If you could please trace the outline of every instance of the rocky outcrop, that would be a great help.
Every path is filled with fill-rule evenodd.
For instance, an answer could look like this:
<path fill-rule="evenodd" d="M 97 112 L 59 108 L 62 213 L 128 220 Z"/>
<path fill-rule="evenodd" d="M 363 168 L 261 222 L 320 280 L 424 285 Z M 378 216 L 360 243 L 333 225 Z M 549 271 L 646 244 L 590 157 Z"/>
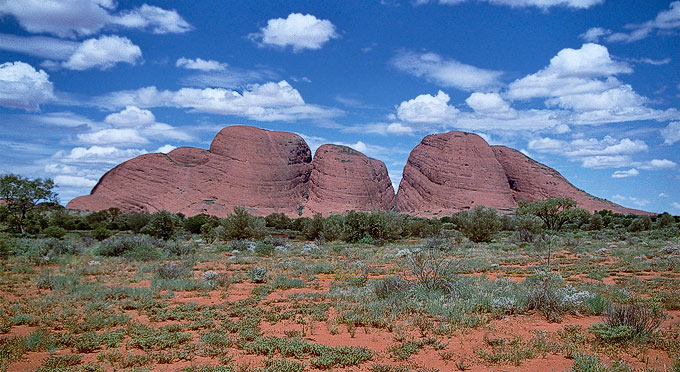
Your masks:
<path fill-rule="evenodd" d="M 436 213 L 440 211 L 454 212 L 471 209 L 478 205 L 491 206 L 502 209 L 508 209 L 517 206 L 508 185 L 504 170 L 489 145 L 478 135 L 455 131 L 446 133 L 426 136 L 412 151 L 405 166 L 396 199 L 397 210 L 412 213 Z"/>
<path fill-rule="evenodd" d="M 579 207 L 592 211 L 608 209 L 618 213 L 648 214 L 647 212 L 626 208 L 601 198 L 595 197 L 575 187 L 558 172 L 529 158 L 520 152 L 504 146 L 490 146 L 478 135 L 455 131 L 425 137 L 412 151 L 403 172 L 403 176 L 396 198 L 396 206 L 399 211 L 427 216 L 450 213 L 471 209 L 478 205 L 493 207 L 502 210 L 515 208 L 519 200 L 537 201 L 552 197 L 564 196 L 574 199 Z"/>
<path fill-rule="evenodd" d="M 293 216 L 356 210 L 393 209 L 394 191 L 384 163 L 367 157 L 359 152 L 343 146 L 325 145 L 319 148 L 313 163 L 310 148 L 301 137 L 293 133 L 264 130 L 247 126 L 230 126 L 221 130 L 213 140 L 209 150 L 187 147 L 178 148 L 167 154 L 146 154 L 122 163 L 105 174 L 93 189 L 90 195 L 75 198 L 66 207 L 72 209 L 99 210 L 117 207 L 124 211 L 139 211 L 150 212 L 165 210 L 190 216 L 201 212 L 223 217 L 232 212 L 234 206 L 245 206 L 252 214 L 263 215 L 278 212 Z"/>
<path fill-rule="evenodd" d="M 310 213 L 318 213 L 343 212 L 347 210 L 360 210 L 364 211 L 377 210 L 389 210 L 393 208 L 395 195 L 385 164 L 378 160 L 370 158 L 360 152 L 345 146 L 335 145 L 322 145 L 316 151 L 313 160 L 313 166 L 309 181 L 308 191 L 309 195 L 305 210 Z"/>
<path fill-rule="evenodd" d="M 152 212 L 164 209 L 189 215 L 203 213 L 224 216 L 232 212 L 234 206 L 244 206 L 261 215 L 276 212 L 283 212 L 294 216 L 304 203 L 306 186 L 311 168 L 311 151 L 303 139 L 294 133 L 269 131 L 247 126 L 230 126 L 221 130 L 214 139 L 209 150 L 185 147 L 176 149 L 167 154 L 148 154 L 137 157 L 119 165 L 104 175 L 89 195 L 73 199 L 66 207 L 73 209 L 98 210 L 117 207 L 124 211 L 141 211 Z"/>
<path fill-rule="evenodd" d="M 629 214 L 653 214 L 642 211 L 623 207 L 610 201 L 593 196 L 575 187 L 557 171 L 530 158 L 518 151 L 504 146 L 492 146 L 492 149 L 505 172 L 509 187 L 515 200 L 521 200 L 534 201 L 556 196 L 565 196 L 574 199 L 580 207 L 592 211 L 607 209 L 616 213 Z"/>

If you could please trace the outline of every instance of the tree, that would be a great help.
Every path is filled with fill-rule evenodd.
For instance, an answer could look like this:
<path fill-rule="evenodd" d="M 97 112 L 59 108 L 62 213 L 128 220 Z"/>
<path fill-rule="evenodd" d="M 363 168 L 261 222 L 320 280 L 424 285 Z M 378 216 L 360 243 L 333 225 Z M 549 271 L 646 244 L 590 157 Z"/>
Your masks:
<path fill-rule="evenodd" d="M 42 178 L 31 179 L 25 178 L 19 175 L 7 174 L 0 177 L 0 198 L 6 205 L 10 215 L 11 223 L 17 227 L 21 233 L 25 232 L 27 221 L 31 219 L 38 209 L 39 203 L 57 203 L 57 195 L 53 190 L 55 185 L 52 179 L 40 179 Z"/>
<path fill-rule="evenodd" d="M 459 229 L 463 235 L 473 242 L 490 242 L 496 234 L 501 229 L 501 221 L 496 209 L 478 206 L 474 210 L 459 212 L 456 216 L 456 221 Z"/>
<path fill-rule="evenodd" d="M 521 199 L 517 210 L 517 215 L 532 214 L 542 219 L 547 229 L 555 231 L 559 231 L 565 223 L 575 218 L 579 218 L 583 215 L 582 210 L 576 208 L 577 204 L 573 199 L 565 197 L 554 197 L 540 201 L 528 202 Z"/>

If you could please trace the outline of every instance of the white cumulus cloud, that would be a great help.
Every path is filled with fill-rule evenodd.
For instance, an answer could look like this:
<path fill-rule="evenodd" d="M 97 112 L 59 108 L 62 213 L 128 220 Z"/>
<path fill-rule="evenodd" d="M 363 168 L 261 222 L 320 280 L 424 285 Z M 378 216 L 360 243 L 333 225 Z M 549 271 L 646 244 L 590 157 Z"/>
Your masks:
<path fill-rule="evenodd" d="M 485 1 L 497 5 L 501 5 L 513 7 L 535 7 L 545 9 L 552 7 L 558 7 L 558 6 L 571 8 L 584 9 L 604 3 L 604 0 L 477 0 L 480 1 Z M 469 1 L 467 0 L 438 0 L 438 4 L 449 5 L 454 5 Z M 416 0 L 414 4 L 418 5 L 432 2 L 435 0 Z"/>
<path fill-rule="evenodd" d="M 260 121 L 293 120 L 311 118 L 328 118 L 338 114 L 337 110 L 328 109 L 305 103 L 298 91 L 284 80 L 277 83 L 251 84 L 245 87 L 241 92 L 220 88 L 183 88 L 177 91 L 164 90 L 160 91 L 154 86 L 142 88 L 137 90 L 115 92 L 105 96 L 94 98 L 94 104 L 105 108 L 116 108 L 128 106 L 134 106 L 147 108 L 154 107 L 168 107 L 185 108 L 200 112 L 225 115 L 241 116 Z"/>
<path fill-rule="evenodd" d="M 657 30 L 662 31 L 670 31 L 680 28 L 680 1 L 675 1 L 670 3 L 669 9 L 660 12 L 654 19 L 641 24 L 629 24 L 624 27 L 633 31 L 627 32 L 621 32 L 613 33 L 607 36 L 606 40 L 610 42 L 624 42 L 628 43 L 641 40 L 647 37 L 653 32 Z"/>
<path fill-rule="evenodd" d="M 145 4 L 137 8 L 117 14 L 113 13 L 116 8 L 116 2 L 112 0 L 1 0 L 0 5 L 0 16 L 10 15 L 16 18 L 20 25 L 30 33 L 48 33 L 61 37 L 75 38 L 77 36 L 87 36 L 96 34 L 106 27 L 120 26 L 124 27 L 149 30 L 155 33 L 181 33 L 191 30 L 191 26 L 174 10 L 166 10 Z"/>
<path fill-rule="evenodd" d="M 612 174 L 612 178 L 623 178 L 634 177 L 639 175 L 639 171 L 635 168 L 631 168 L 631 169 L 624 171 L 616 171 Z"/>
<path fill-rule="evenodd" d="M 127 128 L 123 129 L 104 129 L 91 132 L 78 134 L 77 137 L 79 141 L 85 144 L 92 145 L 137 145 L 149 143 L 149 140 L 140 135 L 140 134 L 136 129 Z"/>
<path fill-rule="evenodd" d="M 37 70 L 30 65 L 19 61 L 0 64 L 0 106 L 22 109 L 29 111 L 37 111 L 40 104 L 48 102 L 55 98 L 53 91 L 53 85 L 49 80 L 49 75 L 43 70 Z"/>
<path fill-rule="evenodd" d="M 453 106 L 448 105 L 450 98 L 446 93 L 439 91 L 436 96 L 426 94 L 420 95 L 413 99 L 407 101 L 403 101 L 397 108 L 397 118 L 404 121 L 414 123 L 442 123 L 451 122 L 460 111 Z"/>
<path fill-rule="evenodd" d="M 462 63 L 452 59 L 446 59 L 434 53 L 423 53 L 401 52 L 392 60 L 392 64 L 398 69 L 418 77 L 422 77 L 429 81 L 443 86 L 452 87 L 464 90 L 472 90 L 485 88 L 498 85 L 498 80 L 503 72 L 484 69 Z"/>
<path fill-rule="evenodd" d="M 69 59 L 61 64 L 62 67 L 74 70 L 84 70 L 92 68 L 108 69 L 121 62 L 135 65 L 142 55 L 141 49 L 126 38 L 113 35 L 114 36 L 103 36 L 97 39 L 89 39 L 83 42 L 69 58 Z"/>
<path fill-rule="evenodd" d="M 664 128 L 660 130 L 661 134 L 664 139 L 664 144 L 668 145 L 672 145 L 680 140 L 680 122 L 676 121 L 675 122 L 671 122 Z"/>
<path fill-rule="evenodd" d="M 156 150 L 155 152 L 160 153 L 164 153 L 166 154 L 172 151 L 178 147 L 169 144 L 165 144 L 157 149 Z"/>
<path fill-rule="evenodd" d="M 176 67 L 179 67 L 192 70 L 198 70 L 206 72 L 215 71 L 221 71 L 225 70 L 229 66 L 225 63 L 223 63 L 213 60 L 204 60 L 200 58 L 194 59 L 188 59 L 183 57 L 176 60 Z"/>
<path fill-rule="evenodd" d="M 292 47 L 293 51 L 297 52 L 307 49 L 320 49 L 327 41 L 340 36 L 335 32 L 335 27 L 329 20 L 319 19 L 310 14 L 290 13 L 287 18 L 277 18 L 268 20 L 266 27 L 261 28 L 259 33 L 250 34 L 249 37 L 263 46 Z"/>
<path fill-rule="evenodd" d="M 498 93 L 484 93 L 474 92 L 466 100 L 467 105 L 473 109 L 476 112 L 485 116 L 501 119 L 512 119 L 517 117 L 517 112 L 511 108 L 509 103 L 502 98 Z"/>
<path fill-rule="evenodd" d="M 154 6 L 144 4 L 138 8 L 124 12 L 112 18 L 112 23 L 130 28 L 143 29 L 150 30 L 153 34 L 183 33 L 192 30 L 192 26 L 187 22 L 174 10 L 167 10 Z"/>
<path fill-rule="evenodd" d="M 80 176 L 64 175 L 57 175 L 54 179 L 55 184 L 61 187 L 92 187 L 96 185 L 97 181 Z"/>
<path fill-rule="evenodd" d="M 120 127 L 138 127 L 155 123 L 155 116 L 151 111 L 142 109 L 135 106 L 126 106 L 125 109 L 117 113 L 110 114 L 105 118 L 104 122 Z"/>

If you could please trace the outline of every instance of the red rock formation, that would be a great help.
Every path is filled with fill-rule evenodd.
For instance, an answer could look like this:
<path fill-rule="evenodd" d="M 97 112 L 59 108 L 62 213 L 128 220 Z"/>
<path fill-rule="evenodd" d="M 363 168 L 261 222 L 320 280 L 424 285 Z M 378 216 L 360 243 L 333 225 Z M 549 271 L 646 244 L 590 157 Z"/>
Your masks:
<path fill-rule="evenodd" d="M 473 208 L 478 205 L 491 206 L 502 209 L 515 207 L 516 203 L 507 182 L 503 168 L 499 163 L 489 145 L 478 135 L 456 131 L 426 136 L 412 151 L 404 169 L 396 200 L 397 211 L 422 214 L 435 213 L 440 211 L 455 212 Z"/>
<path fill-rule="evenodd" d="M 394 205 L 394 190 L 384 163 L 378 160 L 370 158 L 360 152 L 345 146 L 333 145 L 322 145 L 315 153 L 313 160 L 313 167 L 309 181 L 309 196 L 305 209 L 305 214 L 339 212 L 350 210 L 368 211 L 373 210 L 391 210 Z"/>
<path fill-rule="evenodd" d="M 564 196 L 574 199 L 580 207 L 591 211 L 608 209 L 617 213 L 652 214 L 647 212 L 626 208 L 606 200 L 595 197 L 575 187 L 558 172 L 529 158 L 518 151 L 502 146 L 489 146 L 480 136 L 456 131 L 427 136 L 413 150 L 404 169 L 396 200 L 397 210 L 422 215 L 458 212 L 480 205 L 503 209 L 515 208 L 519 200 L 537 201 L 552 197 Z"/>
<path fill-rule="evenodd" d="M 209 151 L 185 147 L 176 149 L 168 154 L 148 154 L 137 157 L 121 164 L 105 174 L 93 189 L 90 195 L 73 199 L 66 207 L 73 209 L 98 210 L 117 207 L 124 211 L 141 211 L 152 212 L 164 209 L 189 215 L 208 213 L 223 217 L 233 211 L 233 206 L 246 206 L 255 214 L 264 215 L 275 212 L 283 212 L 294 216 L 305 201 L 305 184 L 311 170 L 311 152 L 302 138 L 292 133 L 269 131 L 247 126 L 230 126 L 221 130 L 213 140 Z"/>
<path fill-rule="evenodd" d="M 492 149 L 503 168 L 507 177 L 508 183 L 515 200 L 535 201 L 557 196 L 564 196 L 574 199 L 579 207 L 592 211 L 607 209 L 616 213 L 629 214 L 654 214 L 638 210 L 626 208 L 607 200 L 595 197 L 575 187 L 556 170 L 535 161 L 516 150 L 503 146 L 492 146 Z"/>

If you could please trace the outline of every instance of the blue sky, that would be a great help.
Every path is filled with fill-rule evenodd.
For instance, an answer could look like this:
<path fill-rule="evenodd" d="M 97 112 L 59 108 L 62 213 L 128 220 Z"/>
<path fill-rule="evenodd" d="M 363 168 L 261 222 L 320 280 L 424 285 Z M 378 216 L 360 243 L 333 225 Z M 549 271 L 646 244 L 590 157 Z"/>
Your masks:
<path fill-rule="evenodd" d="M 226 125 L 245 124 L 300 133 L 313 149 L 324 143 L 343 143 L 385 162 L 396 189 L 410 150 L 427 134 L 459 129 L 480 134 L 490 143 L 508 145 L 559 171 L 579 188 L 629 207 L 680 214 L 680 1 L 594 0 L 495 0 L 219 1 L 0 0 L 0 172 L 54 178 L 62 203 L 88 192 L 104 172 L 122 161 L 147 152 L 168 151 L 177 146 L 207 147 L 218 130 Z"/>

